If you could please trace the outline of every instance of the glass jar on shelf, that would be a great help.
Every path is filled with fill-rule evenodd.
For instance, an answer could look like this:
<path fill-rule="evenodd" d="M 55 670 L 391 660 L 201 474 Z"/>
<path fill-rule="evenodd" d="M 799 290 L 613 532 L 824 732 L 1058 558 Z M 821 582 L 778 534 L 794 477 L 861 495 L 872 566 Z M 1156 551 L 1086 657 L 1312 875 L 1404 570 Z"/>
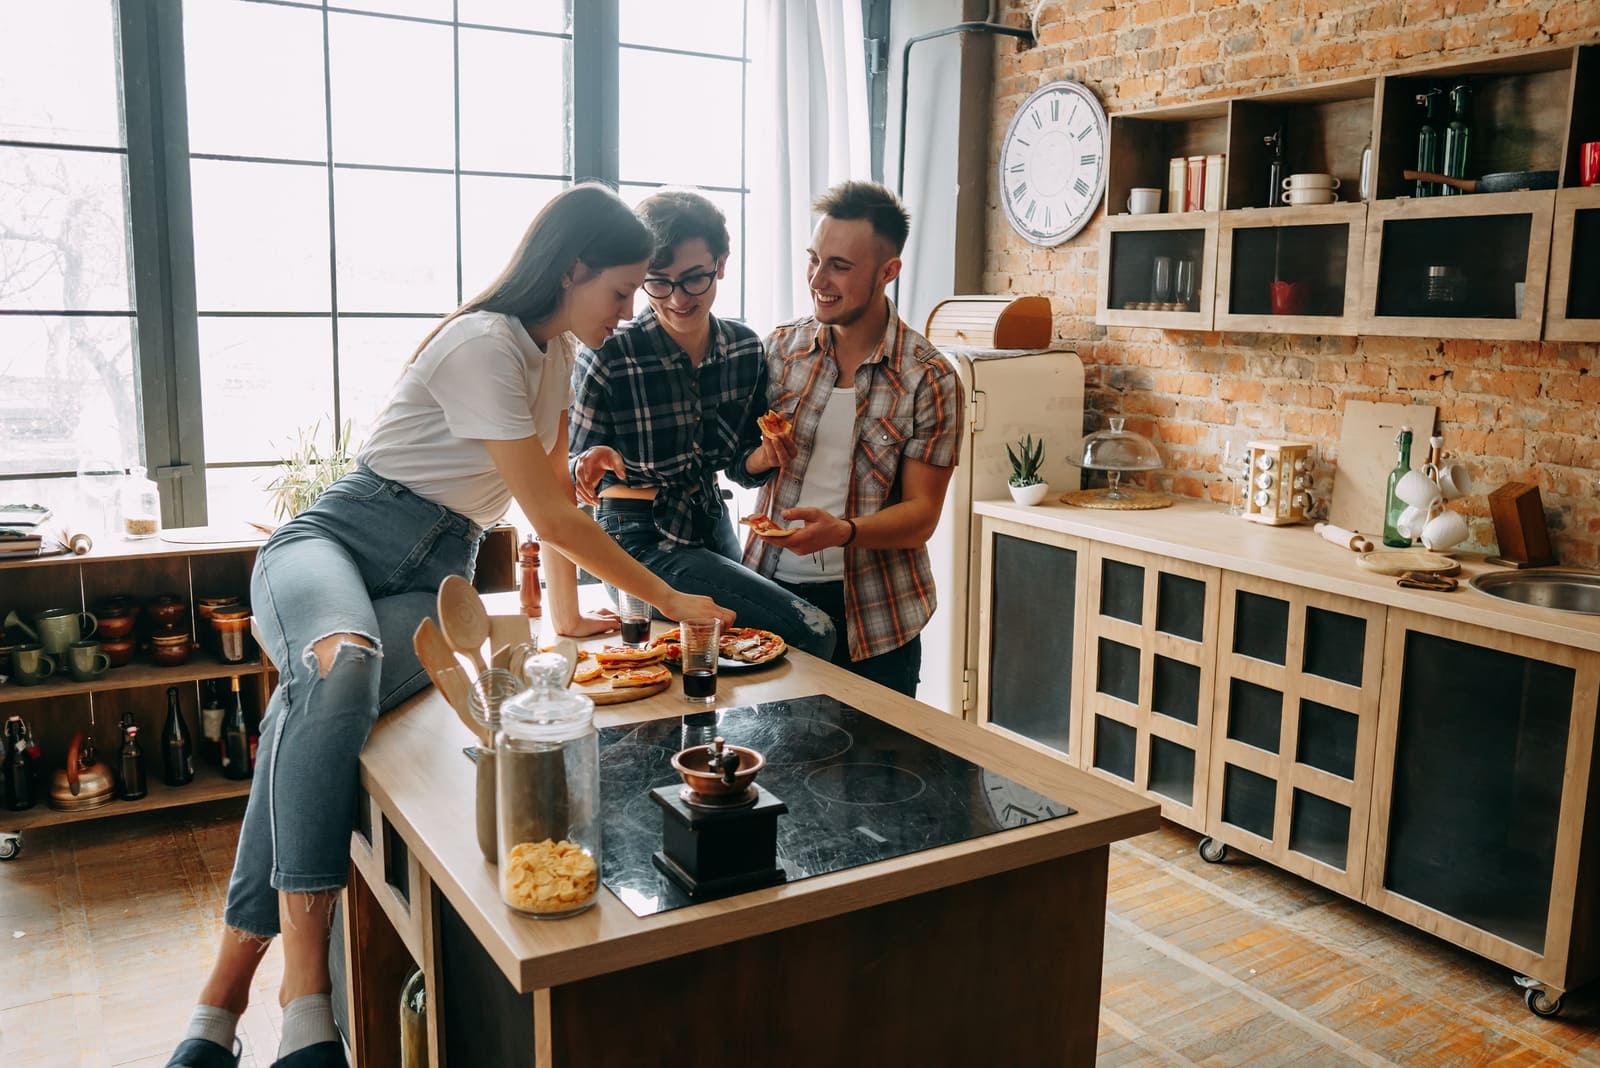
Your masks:
<path fill-rule="evenodd" d="M 153 537 L 159 533 L 161 508 L 159 489 L 156 483 L 147 477 L 145 467 L 135 465 L 131 468 L 122 488 L 121 501 L 122 531 L 127 540 L 141 540 Z"/>
<path fill-rule="evenodd" d="M 595 902 L 600 882 L 601 839 L 598 740 L 593 721 L 593 701 L 566 688 L 567 660 L 550 652 L 529 658 L 524 668 L 531 687 L 503 703 L 500 710 L 500 730 L 496 740 L 496 810 L 499 877 L 503 901 L 512 908 L 539 918 L 561 918 L 584 910 Z"/>

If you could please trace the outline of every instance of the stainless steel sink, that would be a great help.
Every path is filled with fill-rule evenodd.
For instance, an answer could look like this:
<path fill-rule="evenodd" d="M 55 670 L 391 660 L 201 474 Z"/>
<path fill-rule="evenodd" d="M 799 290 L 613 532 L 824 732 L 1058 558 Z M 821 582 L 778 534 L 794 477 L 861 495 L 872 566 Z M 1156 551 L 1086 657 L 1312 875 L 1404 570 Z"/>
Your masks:
<path fill-rule="evenodd" d="M 1560 568 L 1540 568 L 1521 571 L 1511 570 L 1486 573 L 1470 579 L 1468 584 L 1481 592 L 1507 600 L 1533 606 L 1600 616 L 1600 572 Z"/>

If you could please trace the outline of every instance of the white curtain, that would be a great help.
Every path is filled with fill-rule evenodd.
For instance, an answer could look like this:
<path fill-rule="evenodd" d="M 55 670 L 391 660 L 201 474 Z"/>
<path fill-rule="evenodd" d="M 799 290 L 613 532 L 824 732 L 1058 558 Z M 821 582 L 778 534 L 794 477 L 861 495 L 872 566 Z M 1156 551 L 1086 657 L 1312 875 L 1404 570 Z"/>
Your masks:
<path fill-rule="evenodd" d="M 750 79 L 746 125 L 749 202 L 746 248 L 749 285 L 745 312 L 750 325 L 760 332 L 812 309 L 805 280 L 805 257 L 813 222 L 810 204 L 814 197 L 841 180 L 870 178 L 869 119 L 861 5 L 859 0 L 749 0 Z"/>

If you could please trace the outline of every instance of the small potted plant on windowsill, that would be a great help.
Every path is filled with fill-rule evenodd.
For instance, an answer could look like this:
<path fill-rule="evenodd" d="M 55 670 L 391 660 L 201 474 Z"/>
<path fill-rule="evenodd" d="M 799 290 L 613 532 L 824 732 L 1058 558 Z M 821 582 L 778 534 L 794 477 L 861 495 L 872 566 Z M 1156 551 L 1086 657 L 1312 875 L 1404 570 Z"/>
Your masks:
<path fill-rule="evenodd" d="M 1039 504 L 1048 493 L 1048 486 L 1040 476 L 1039 471 L 1043 456 L 1043 439 L 1035 442 L 1029 434 L 1015 444 L 1016 448 L 1008 444 L 1006 449 L 1011 465 L 1011 474 L 1008 481 L 1010 493 L 1017 503 L 1030 506 Z"/>
<path fill-rule="evenodd" d="M 354 467 L 355 453 L 351 447 L 351 422 L 346 420 L 330 451 L 318 443 L 320 420 L 313 427 L 299 431 L 297 447 L 283 458 L 278 476 L 267 486 L 277 518 L 281 521 L 287 521 L 309 507 L 323 491 Z"/>

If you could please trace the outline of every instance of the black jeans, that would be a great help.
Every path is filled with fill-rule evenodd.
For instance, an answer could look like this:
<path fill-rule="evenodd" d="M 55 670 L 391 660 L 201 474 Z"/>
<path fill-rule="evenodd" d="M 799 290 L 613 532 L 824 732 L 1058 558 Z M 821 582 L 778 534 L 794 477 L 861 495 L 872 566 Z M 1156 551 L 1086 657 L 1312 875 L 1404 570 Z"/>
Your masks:
<path fill-rule="evenodd" d="M 848 646 L 845 613 L 844 582 L 832 582 L 792 584 L 779 580 L 778 584 L 809 601 L 828 614 L 839 637 L 830 662 L 914 699 L 920 678 L 921 656 L 920 634 L 898 648 L 857 662 L 851 660 Z"/>

